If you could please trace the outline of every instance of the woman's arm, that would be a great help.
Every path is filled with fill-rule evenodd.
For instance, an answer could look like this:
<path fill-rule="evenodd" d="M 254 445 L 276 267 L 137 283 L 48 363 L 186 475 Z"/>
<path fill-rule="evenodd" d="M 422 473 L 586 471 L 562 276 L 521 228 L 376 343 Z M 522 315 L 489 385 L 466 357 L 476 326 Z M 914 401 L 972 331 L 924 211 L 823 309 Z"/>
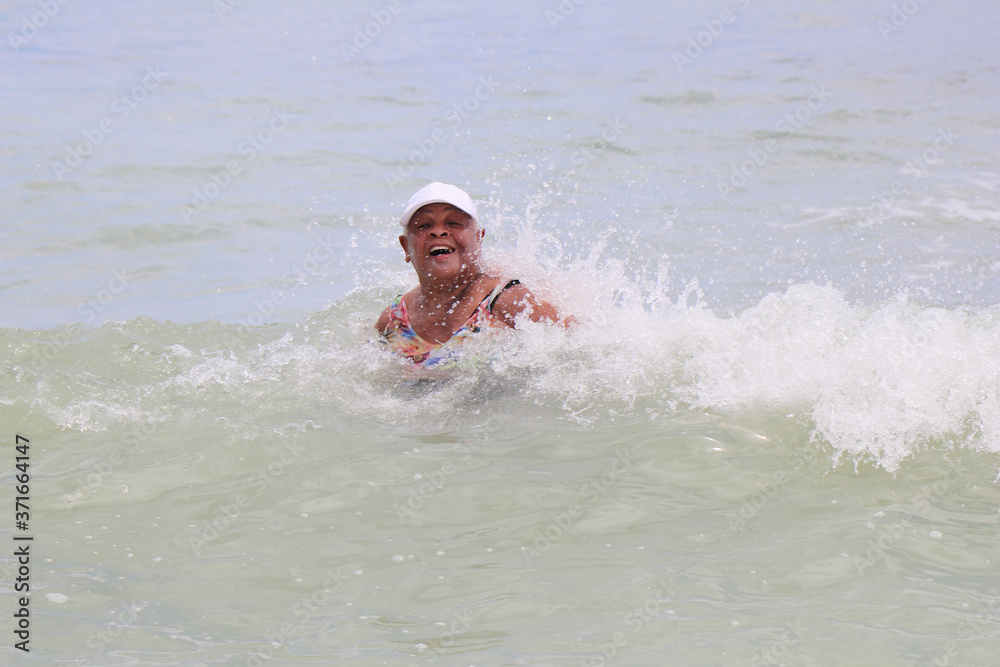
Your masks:
<path fill-rule="evenodd" d="M 387 324 L 388 326 L 390 308 L 388 306 L 381 314 L 376 322 L 375 327 L 379 335 L 382 335 L 385 331 Z"/>
<path fill-rule="evenodd" d="M 529 319 L 534 322 L 545 322 L 553 324 L 559 323 L 565 325 L 571 323 L 573 318 L 569 317 L 560 319 L 557 309 L 550 303 L 536 298 L 523 284 L 517 284 L 502 291 L 495 301 L 492 312 L 502 321 L 510 327 L 515 327 L 515 318 L 523 313 L 527 312 Z"/>

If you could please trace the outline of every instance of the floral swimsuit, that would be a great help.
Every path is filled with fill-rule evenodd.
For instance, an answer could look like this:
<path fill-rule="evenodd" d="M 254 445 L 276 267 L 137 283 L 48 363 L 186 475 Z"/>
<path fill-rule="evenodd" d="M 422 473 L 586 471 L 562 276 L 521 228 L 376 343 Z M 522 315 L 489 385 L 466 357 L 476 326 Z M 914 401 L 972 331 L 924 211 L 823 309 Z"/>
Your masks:
<path fill-rule="evenodd" d="M 403 295 L 397 296 L 389 306 L 389 319 L 382 336 L 392 351 L 410 359 L 418 366 L 425 368 L 431 368 L 455 361 L 460 355 L 461 344 L 468 337 L 490 327 L 506 327 L 493 314 L 492 309 L 499 295 L 508 288 L 521 283 L 515 279 L 498 286 L 482 300 L 470 317 L 451 338 L 441 344 L 432 343 L 424 340 L 414 331 L 410 323 Z"/>

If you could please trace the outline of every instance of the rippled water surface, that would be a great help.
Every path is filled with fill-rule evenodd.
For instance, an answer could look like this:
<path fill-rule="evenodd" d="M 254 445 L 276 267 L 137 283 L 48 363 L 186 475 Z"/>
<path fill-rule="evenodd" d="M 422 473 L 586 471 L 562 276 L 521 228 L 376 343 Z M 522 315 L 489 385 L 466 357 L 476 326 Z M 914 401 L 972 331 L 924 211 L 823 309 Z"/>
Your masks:
<path fill-rule="evenodd" d="M 0 434 L 6 515 L 0 538 L 30 535 L 30 653 L 16 650 L 12 624 L 0 646 L 4 664 L 163 665 L 992 665 L 1000 653 L 1000 170 L 997 166 L 1000 14 L 988 2 L 763 1 L 493 4 L 220 2 L 0 2 L 3 215 L 0 219 Z M 373 321 L 388 301 L 416 281 L 396 242 L 398 216 L 411 192 L 432 179 L 461 184 L 480 202 L 492 266 L 543 293 L 580 321 L 568 330 L 527 324 L 507 337 L 478 343 L 464 366 L 432 376 L 416 372 L 374 342 Z M 16 438 L 30 438 L 30 527 L 16 528 Z M 17 608 L 18 563 L 9 555 L 0 566 L 10 614 Z"/>

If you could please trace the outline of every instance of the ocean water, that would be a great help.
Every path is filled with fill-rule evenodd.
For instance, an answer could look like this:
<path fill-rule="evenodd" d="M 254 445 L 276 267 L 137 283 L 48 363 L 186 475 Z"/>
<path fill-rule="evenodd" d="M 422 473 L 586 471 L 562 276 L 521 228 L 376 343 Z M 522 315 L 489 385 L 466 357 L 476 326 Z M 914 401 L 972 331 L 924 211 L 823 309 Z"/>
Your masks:
<path fill-rule="evenodd" d="M 0 218 L 0 439 L 2 450 L 4 637 L 0 662 L 11 665 L 782 665 L 1000 665 L 1000 13 L 986 0 L 624 2 L 581 0 L 513 3 L 177 1 L 0 1 L 3 214 Z M 469 363 L 440 375 L 419 374 L 375 343 L 373 321 L 391 298 L 416 282 L 397 245 L 398 217 L 409 194 L 433 179 L 459 184 L 479 201 L 494 270 L 519 278 L 579 319 L 570 330 L 530 324 L 470 351 Z M 30 586 L 27 653 L 16 644 L 21 576 Z M 27 525 L 18 527 L 16 496 L 28 496 Z M 32 536 L 27 576 L 15 555 Z"/>

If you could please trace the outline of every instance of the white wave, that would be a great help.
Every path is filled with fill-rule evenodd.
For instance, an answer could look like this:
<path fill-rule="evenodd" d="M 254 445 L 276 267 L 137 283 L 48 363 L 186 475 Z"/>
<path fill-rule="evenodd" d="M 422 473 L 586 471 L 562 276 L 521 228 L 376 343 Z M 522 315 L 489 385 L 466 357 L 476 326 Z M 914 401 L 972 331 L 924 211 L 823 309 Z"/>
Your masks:
<path fill-rule="evenodd" d="M 100 330 L 103 335 L 128 344 L 105 348 L 90 334 L 65 343 L 65 358 L 36 375 L 25 365 L 10 377 L 0 397 L 6 404 L 27 398 L 30 408 L 43 411 L 59 427 L 87 432 L 152 422 L 195 420 L 231 425 L 231 429 L 282 432 L 299 425 L 336 430 L 348 422 L 391 431 L 460 428 L 477 414 L 512 419 L 535 410 L 551 427 L 580 429 L 626 421 L 656 419 L 692 409 L 748 416 L 765 413 L 807 420 L 815 446 L 830 447 L 835 459 L 870 460 L 892 472 L 924 446 L 963 446 L 1000 453 L 1000 314 L 995 307 L 978 312 L 920 304 L 904 294 L 875 306 L 852 304 L 834 287 L 805 284 L 767 295 L 757 304 L 732 316 L 719 316 L 699 301 L 696 285 L 669 299 L 665 267 L 643 281 L 630 278 L 621 262 L 606 262 L 598 268 L 604 280 L 581 282 L 575 278 L 596 273 L 585 262 L 550 281 L 548 295 L 580 321 L 569 329 L 526 323 L 510 336 L 472 347 L 479 365 L 456 370 L 444 381 L 420 382 L 419 375 L 376 343 L 372 327 L 384 290 L 363 290 L 298 324 L 271 325 L 237 336 L 234 327 L 210 322 L 181 331 L 147 321 Z M 85 374 L 75 367 L 84 355 L 91 361 Z M 528 282 L 545 277 L 526 272 Z M 166 340 L 158 347 L 148 339 Z"/>

